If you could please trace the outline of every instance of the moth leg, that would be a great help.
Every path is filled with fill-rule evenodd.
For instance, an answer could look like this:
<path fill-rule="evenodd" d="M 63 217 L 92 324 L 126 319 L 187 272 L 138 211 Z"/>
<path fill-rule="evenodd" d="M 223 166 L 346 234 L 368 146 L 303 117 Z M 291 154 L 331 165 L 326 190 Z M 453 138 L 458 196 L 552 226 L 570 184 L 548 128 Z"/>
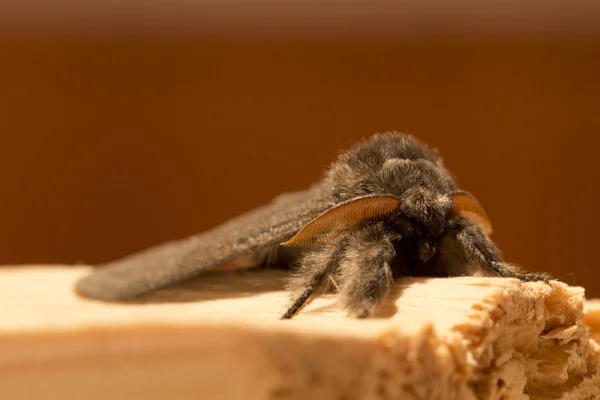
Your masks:
<path fill-rule="evenodd" d="M 385 231 L 382 225 L 378 224 L 364 229 L 355 233 L 350 239 L 349 245 L 341 261 L 337 277 L 341 283 L 340 290 L 340 304 L 347 310 L 349 317 L 366 318 L 374 306 L 378 305 L 388 294 L 393 280 L 391 265 L 392 260 L 396 255 L 392 241 L 398 238 L 396 234 Z"/>
<path fill-rule="evenodd" d="M 548 281 L 550 277 L 544 274 L 526 273 L 522 272 L 517 266 L 504 262 L 500 251 L 479 226 L 472 222 L 463 218 L 455 218 L 449 221 L 450 225 L 447 234 L 441 239 L 440 252 L 447 263 L 446 270 L 451 275 L 457 275 L 472 274 L 465 270 L 465 265 L 476 264 L 482 268 L 489 274 L 504 277 L 516 278 L 523 281 Z"/>
<path fill-rule="evenodd" d="M 293 303 L 280 319 L 291 319 L 313 298 L 327 291 L 331 282 L 330 278 L 335 272 L 346 247 L 346 242 L 344 238 L 336 243 L 324 245 L 308 253 L 300 260 L 300 264 L 297 271 L 288 284 L 288 290 L 291 290 Z"/>

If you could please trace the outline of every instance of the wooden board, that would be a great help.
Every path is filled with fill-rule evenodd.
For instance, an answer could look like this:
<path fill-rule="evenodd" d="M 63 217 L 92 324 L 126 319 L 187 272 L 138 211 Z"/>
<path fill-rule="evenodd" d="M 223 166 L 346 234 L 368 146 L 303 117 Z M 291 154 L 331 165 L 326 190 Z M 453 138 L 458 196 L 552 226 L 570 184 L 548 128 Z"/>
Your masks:
<path fill-rule="evenodd" d="M 0 269 L 0 386 L 3 398 L 10 399 L 214 399 L 380 399 L 526 399 L 525 386 L 530 399 L 600 399 L 599 349 L 596 342 L 589 340 L 590 331 L 584 324 L 584 289 L 559 283 L 522 283 L 515 280 L 495 278 L 405 279 L 398 282 L 389 301 L 369 320 L 350 320 L 335 305 L 335 293 L 316 300 L 292 321 L 277 320 L 289 301 L 283 287 L 284 271 L 216 271 L 189 282 L 167 288 L 133 302 L 108 304 L 79 298 L 70 290 L 74 281 L 88 271 L 88 267 L 30 266 Z M 600 317 L 592 312 L 587 319 L 592 326 Z"/>

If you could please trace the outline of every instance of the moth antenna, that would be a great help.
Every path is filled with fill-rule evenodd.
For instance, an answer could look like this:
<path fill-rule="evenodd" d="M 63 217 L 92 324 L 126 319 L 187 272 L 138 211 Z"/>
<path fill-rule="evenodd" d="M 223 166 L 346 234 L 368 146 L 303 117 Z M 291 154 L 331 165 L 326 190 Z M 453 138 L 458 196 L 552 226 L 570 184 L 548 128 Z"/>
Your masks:
<path fill-rule="evenodd" d="M 359 228 L 370 221 L 378 221 L 387 220 L 399 213 L 401 204 L 401 199 L 392 195 L 366 195 L 349 200 L 339 204 L 331 208 L 315 218 L 298 231 L 292 238 L 282 244 L 282 245 L 294 247 L 310 247 L 316 243 L 329 242 L 341 234 L 355 230 Z"/>
<path fill-rule="evenodd" d="M 478 224 L 484 231 L 487 235 L 491 235 L 493 231 L 491 221 L 486 212 L 473 195 L 465 191 L 457 191 L 452 196 L 454 201 L 452 209 L 454 214 L 468 219 Z"/>

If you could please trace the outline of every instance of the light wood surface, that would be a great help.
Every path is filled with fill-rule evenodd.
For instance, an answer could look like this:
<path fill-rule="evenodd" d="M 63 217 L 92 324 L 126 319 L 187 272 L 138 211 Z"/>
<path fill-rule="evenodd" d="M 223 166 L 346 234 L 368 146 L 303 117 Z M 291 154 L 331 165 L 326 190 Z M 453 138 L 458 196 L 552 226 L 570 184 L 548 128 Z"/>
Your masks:
<path fill-rule="evenodd" d="M 522 283 L 514 280 L 489 278 L 405 279 L 398 282 L 390 299 L 370 320 L 350 320 L 335 305 L 335 293 L 316 300 L 292 321 L 277 320 L 288 301 L 282 286 L 284 271 L 217 271 L 189 282 L 162 290 L 130 303 L 104 303 L 79 298 L 70 290 L 74 281 L 88 271 L 88 267 L 44 266 L 7 267 L 0 271 L 0 387 L 5 399 L 192 399 L 305 399 L 309 398 L 384 399 L 525 399 L 524 386 L 531 399 L 600 399 L 599 349 L 596 342 L 589 339 L 590 329 L 584 325 L 584 289 L 559 283 Z M 585 321 L 595 335 L 600 325 L 600 304 L 591 300 L 585 307 Z"/>
<path fill-rule="evenodd" d="M 595 299 L 589 300 L 585 303 L 585 313 L 584 322 L 591 330 L 591 336 L 596 342 L 600 343 L 600 299 Z"/>

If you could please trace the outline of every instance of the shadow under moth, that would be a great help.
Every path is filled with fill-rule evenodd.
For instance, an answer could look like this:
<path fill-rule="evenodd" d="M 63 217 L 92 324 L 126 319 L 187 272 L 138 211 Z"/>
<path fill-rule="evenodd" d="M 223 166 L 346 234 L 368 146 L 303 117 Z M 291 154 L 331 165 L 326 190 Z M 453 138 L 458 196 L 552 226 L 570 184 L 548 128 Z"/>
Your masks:
<path fill-rule="evenodd" d="M 471 275 L 510 277 L 526 281 L 548 280 L 548 276 L 521 272 L 516 266 L 504 262 L 500 252 L 489 236 L 492 231 L 490 220 L 475 198 L 467 192 L 458 190 L 451 175 L 435 152 L 413 136 L 394 132 L 375 135 L 340 154 L 317 183 L 304 191 L 282 194 L 268 204 L 240 215 L 208 231 L 186 238 L 162 244 L 109 263 L 96 270 L 76 283 L 76 292 L 85 297 L 109 301 L 125 300 L 199 275 L 203 271 L 230 262 L 259 266 L 271 264 L 286 265 L 292 269 L 287 287 L 291 297 L 289 306 L 282 319 L 292 318 L 310 301 L 335 285 L 340 303 L 351 317 L 364 318 L 386 297 L 395 278 L 405 276 L 428 276 L 445 277 Z"/>

